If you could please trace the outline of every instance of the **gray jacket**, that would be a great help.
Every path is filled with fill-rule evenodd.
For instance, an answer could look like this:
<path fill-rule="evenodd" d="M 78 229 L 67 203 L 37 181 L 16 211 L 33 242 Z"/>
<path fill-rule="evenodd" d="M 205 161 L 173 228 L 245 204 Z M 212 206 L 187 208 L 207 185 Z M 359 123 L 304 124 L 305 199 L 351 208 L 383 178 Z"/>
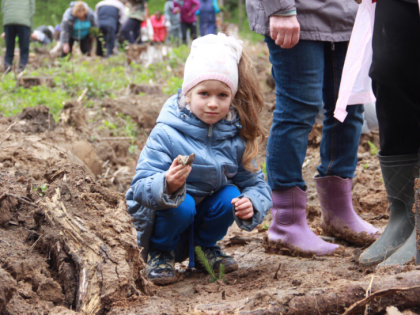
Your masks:
<path fill-rule="evenodd" d="M 61 28 L 60 39 L 61 43 L 69 43 L 69 42 L 76 18 L 72 13 L 72 9 L 74 5 L 75 5 L 77 1 L 72 1 L 69 8 L 65 11 L 61 24 Z M 88 10 L 87 21 L 88 19 L 91 23 L 91 27 L 97 27 L 97 21 L 96 16 L 93 10 L 87 6 L 86 2 L 85 5 Z"/>
<path fill-rule="evenodd" d="M 252 0 L 246 0 L 246 4 L 250 28 L 254 31 L 263 35 L 269 35 L 269 17 L 274 14 L 281 12 L 285 12 L 296 9 L 297 17 L 301 28 L 300 39 L 305 40 L 334 42 L 349 41 L 358 5 L 354 0 Z"/>

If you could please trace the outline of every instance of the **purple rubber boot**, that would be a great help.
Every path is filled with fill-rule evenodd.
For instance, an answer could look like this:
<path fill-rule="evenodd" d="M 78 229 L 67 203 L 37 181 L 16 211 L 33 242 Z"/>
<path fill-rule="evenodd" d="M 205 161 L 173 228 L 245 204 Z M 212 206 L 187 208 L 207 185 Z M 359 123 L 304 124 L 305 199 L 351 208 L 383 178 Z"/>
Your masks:
<path fill-rule="evenodd" d="M 337 176 L 326 176 L 324 177 L 315 177 L 314 179 L 321 207 L 322 219 L 321 226 L 326 234 L 334 236 L 345 240 L 353 244 L 360 246 L 373 243 L 379 236 L 379 230 L 370 224 L 361 219 L 354 209 L 352 201 L 352 178 L 344 179 Z"/>
<path fill-rule="evenodd" d="M 343 250 L 337 245 L 326 242 L 317 236 L 310 228 L 307 223 L 306 214 L 306 197 L 307 193 L 297 187 L 293 187 L 282 190 L 276 190 L 272 192 L 273 205 L 272 210 L 273 219 L 270 227 L 268 231 L 268 236 L 265 240 L 264 246 L 267 252 L 274 252 L 282 254 L 288 254 L 294 256 L 303 256 L 310 257 L 314 255 L 332 255 Z"/>

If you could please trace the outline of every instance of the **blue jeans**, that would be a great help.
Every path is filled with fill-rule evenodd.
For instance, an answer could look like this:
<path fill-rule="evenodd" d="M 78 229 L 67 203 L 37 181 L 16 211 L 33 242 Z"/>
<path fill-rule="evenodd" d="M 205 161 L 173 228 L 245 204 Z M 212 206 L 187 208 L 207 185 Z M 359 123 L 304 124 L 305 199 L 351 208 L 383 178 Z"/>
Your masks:
<path fill-rule="evenodd" d="M 157 211 L 154 228 L 151 239 L 151 249 L 172 251 L 176 250 L 177 261 L 181 261 L 188 257 L 191 227 L 193 230 L 193 238 L 195 245 L 207 247 L 215 246 L 217 241 L 221 240 L 226 234 L 228 229 L 232 224 L 234 220 L 231 200 L 239 196 L 241 192 L 234 186 L 226 186 L 217 192 L 205 198 L 197 206 L 193 198 L 188 193 L 181 205 L 177 208 Z"/>
<path fill-rule="evenodd" d="M 23 68 L 27 65 L 29 57 L 29 50 L 30 38 L 31 32 L 29 27 L 21 25 L 15 25 L 9 24 L 11 25 L 5 25 L 4 28 L 6 44 L 6 52 L 4 60 L 4 66 L 5 70 L 12 65 L 14 56 L 15 42 L 17 36 L 19 41 L 20 57 L 20 62 L 19 68 Z"/>
<path fill-rule="evenodd" d="M 100 30 L 104 36 L 100 39 L 101 38 L 97 37 L 97 53 L 95 53 L 99 56 L 104 56 L 104 47 L 106 50 L 105 56 L 110 57 L 113 53 L 113 52 L 115 45 L 116 35 L 116 31 L 115 27 L 108 25 L 100 25 Z"/>
<path fill-rule="evenodd" d="M 273 122 L 267 147 L 267 172 L 269 185 L 274 190 L 296 187 L 306 190 L 306 186 L 302 176 L 302 165 L 305 158 L 308 142 L 308 136 L 314 124 L 316 115 L 324 105 L 325 119 L 323 123 L 323 133 L 320 148 L 321 163 L 317 169 L 320 177 L 333 175 L 345 178 L 354 177 L 354 173 L 357 163 L 357 154 L 363 122 L 363 105 L 354 105 L 347 107 L 348 115 L 342 124 L 333 117 L 348 43 L 344 42 L 333 43 L 301 40 L 293 49 L 281 49 L 270 37 L 266 36 L 265 40 L 268 46 L 272 65 L 272 74 L 276 84 L 276 108 L 273 113 Z"/>
<path fill-rule="evenodd" d="M 141 44 L 142 42 L 141 37 L 141 33 L 140 29 L 141 25 L 141 21 L 136 19 L 130 18 L 129 17 L 120 30 L 120 34 L 123 39 L 123 40 L 127 40 L 130 44 L 136 43 L 137 44 Z"/>
<path fill-rule="evenodd" d="M 216 34 L 216 20 L 215 13 L 213 12 L 200 12 L 200 36 L 204 36 L 210 34 Z"/>

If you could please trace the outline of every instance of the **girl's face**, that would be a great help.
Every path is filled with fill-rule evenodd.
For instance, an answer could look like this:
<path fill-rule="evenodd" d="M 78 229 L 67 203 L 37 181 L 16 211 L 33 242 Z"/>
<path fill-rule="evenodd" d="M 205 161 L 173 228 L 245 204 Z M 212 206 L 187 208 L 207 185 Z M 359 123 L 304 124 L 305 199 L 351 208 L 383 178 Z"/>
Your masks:
<path fill-rule="evenodd" d="M 199 119 L 208 124 L 211 125 L 216 123 L 222 119 L 228 114 L 232 98 L 232 93 L 229 87 L 225 84 L 219 81 L 213 80 L 207 80 L 209 81 L 204 81 L 195 86 L 188 94 L 186 100 L 190 105 L 192 113 L 196 115 Z"/>

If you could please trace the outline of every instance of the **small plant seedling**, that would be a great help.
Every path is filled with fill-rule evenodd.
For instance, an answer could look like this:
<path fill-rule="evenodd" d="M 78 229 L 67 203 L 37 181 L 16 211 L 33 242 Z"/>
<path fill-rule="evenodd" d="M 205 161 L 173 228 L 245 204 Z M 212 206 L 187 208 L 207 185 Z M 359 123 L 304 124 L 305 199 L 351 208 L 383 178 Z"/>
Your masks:
<path fill-rule="evenodd" d="M 138 146 L 136 145 L 130 145 L 128 150 L 129 152 L 130 153 L 135 154 L 138 150 Z"/>
<path fill-rule="evenodd" d="M 369 168 L 369 164 L 367 163 L 364 164 L 364 169 L 368 169 Z"/>
<path fill-rule="evenodd" d="M 261 228 L 263 230 L 268 230 L 269 228 L 269 227 L 265 222 Z"/>
<path fill-rule="evenodd" d="M 224 277 L 225 269 L 224 264 L 220 265 L 219 273 L 218 278 L 216 275 L 213 269 L 200 246 L 196 246 L 195 249 L 196 254 L 198 259 L 201 264 L 209 274 L 210 276 L 209 282 L 212 283 L 218 281 L 216 280 L 221 280 L 225 283 Z"/>
<path fill-rule="evenodd" d="M 44 196 L 48 189 L 48 185 L 47 184 L 43 184 L 41 185 L 40 185 L 35 188 L 32 189 L 40 194 L 38 195 L 40 196 Z"/>
<path fill-rule="evenodd" d="M 267 176 L 266 165 L 265 161 L 264 164 L 263 162 L 261 166 L 262 172 L 263 172 L 265 176 Z"/>
<path fill-rule="evenodd" d="M 369 144 L 370 150 L 372 155 L 375 156 L 379 153 L 379 149 L 370 141 L 368 141 L 368 146 Z"/>

